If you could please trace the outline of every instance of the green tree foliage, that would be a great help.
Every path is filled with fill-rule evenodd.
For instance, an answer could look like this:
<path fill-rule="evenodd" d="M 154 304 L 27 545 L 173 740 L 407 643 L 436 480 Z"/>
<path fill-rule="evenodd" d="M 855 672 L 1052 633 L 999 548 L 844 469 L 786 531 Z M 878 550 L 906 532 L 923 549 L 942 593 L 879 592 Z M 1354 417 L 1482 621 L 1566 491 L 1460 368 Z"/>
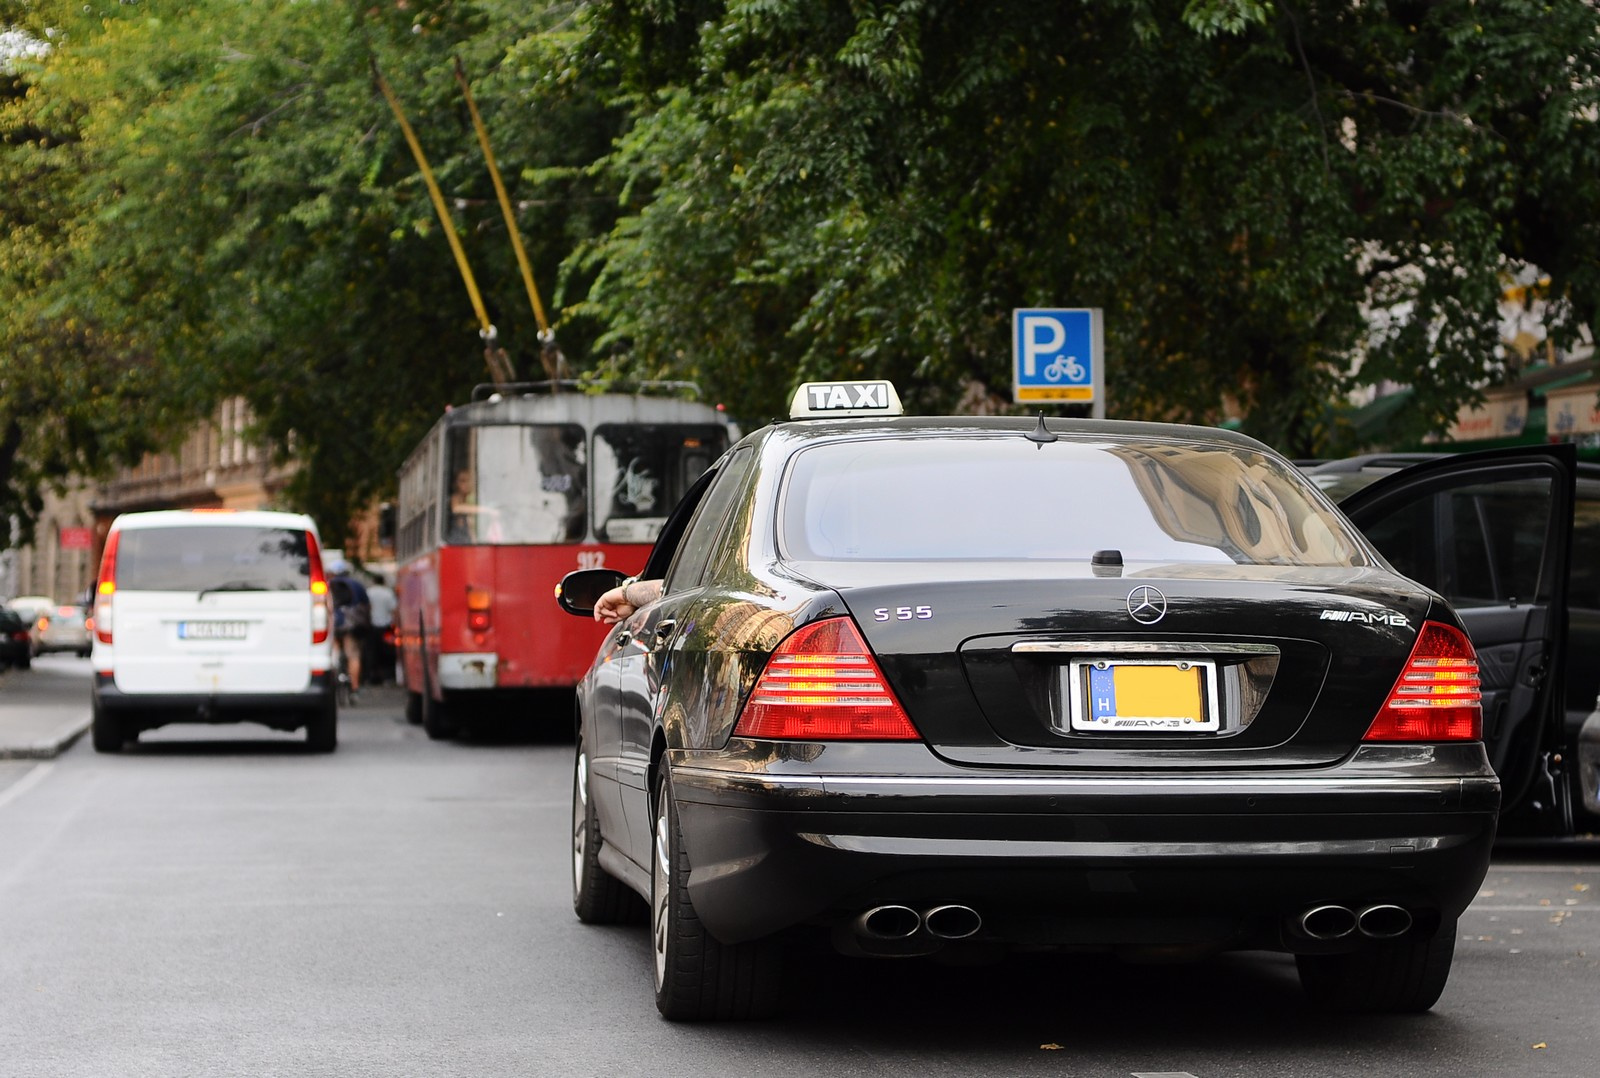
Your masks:
<path fill-rule="evenodd" d="M 965 380 L 1005 386 L 1012 307 L 1078 304 L 1106 309 L 1111 415 L 1217 421 L 1230 397 L 1250 431 L 1295 454 L 1338 450 L 1342 434 L 1327 403 L 1354 385 L 1395 379 L 1418 389 L 1398 436 L 1441 428 L 1484 379 L 1500 374 L 1496 306 L 1506 273 L 1532 262 L 1553 276 L 1561 333 L 1593 319 L 1596 298 L 1597 11 L 1583 0 L 1257 3 L 1247 0 L 1097 2 L 914 0 L 817 4 L 799 0 L 730 0 L 601 5 L 595 39 L 638 97 L 633 124 L 607 164 L 629 193 L 628 214 L 585 255 L 600 274 L 588 301 L 614 341 L 628 343 L 645 367 L 683 369 L 770 415 L 796 375 L 889 375 L 921 406 L 950 407 Z"/>
<path fill-rule="evenodd" d="M 351 509 L 390 489 L 397 464 L 444 408 L 489 378 L 474 314 L 418 172 L 374 79 L 375 65 L 396 89 L 449 197 L 470 262 L 519 373 L 542 378 L 531 311 L 453 68 L 479 73 L 476 91 L 516 195 L 537 278 L 549 281 L 579 238 L 609 225 L 610 205 L 581 171 L 607 147 L 606 105 L 559 74 L 571 40 L 569 5 L 469 4 L 412 0 L 379 4 L 144 0 L 138 3 L 30 4 L 21 23 L 53 47 L 46 58 L 16 65 L 3 115 L 7 250 L 0 343 L 11 358 L 0 391 L 0 416 L 20 435 L 0 448 L 14 470 L 1 509 L 26 510 L 39 473 L 98 472 L 175 438 L 226 395 L 241 394 L 251 403 L 262 435 L 275 439 L 302 464 L 290 495 L 338 542 Z M 536 94 L 560 107 L 528 109 L 525 98 Z"/>
<path fill-rule="evenodd" d="M 1294 454 L 1340 451 L 1346 434 L 1328 403 L 1357 385 L 1396 380 L 1417 387 L 1396 439 L 1440 428 L 1486 380 L 1510 373 L 1498 346 L 1496 305 L 1507 274 L 1534 265 L 1551 277 L 1553 329 L 1566 340 L 1593 321 L 1598 301 L 1600 15 L 1588 0 L 1302 0 L 391 0 L 309 3 L 286 0 L 0 0 L 0 22 L 51 48 L 0 60 L 0 512 L 27 514 L 41 478 L 106 469 L 174 438 L 227 394 L 244 394 L 262 425 L 303 463 L 294 496 L 337 540 L 349 508 L 388 488 L 395 467 L 441 410 L 487 376 L 474 316 L 410 154 L 372 76 L 376 64 L 399 94 L 451 205 L 455 225 L 519 375 L 542 378 L 533 320 L 453 69 L 460 58 L 491 133 L 545 295 L 575 369 L 694 379 L 748 421 L 775 414 L 800 379 L 863 374 L 894 378 L 913 409 L 945 409 L 1008 381 L 1012 308 L 1063 304 L 1106 309 L 1110 414 L 1214 422 L 1236 409 L 1248 430 Z"/>

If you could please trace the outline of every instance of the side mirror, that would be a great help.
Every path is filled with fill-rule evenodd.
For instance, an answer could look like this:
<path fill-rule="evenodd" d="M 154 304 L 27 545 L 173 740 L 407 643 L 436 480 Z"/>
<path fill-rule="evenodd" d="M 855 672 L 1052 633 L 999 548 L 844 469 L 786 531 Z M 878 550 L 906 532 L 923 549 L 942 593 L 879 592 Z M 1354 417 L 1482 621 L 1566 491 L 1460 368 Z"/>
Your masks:
<path fill-rule="evenodd" d="M 628 577 L 616 569 L 601 568 L 575 570 L 566 574 L 557 586 L 555 592 L 556 599 L 561 608 L 570 614 L 592 618 L 595 604 L 604 593 L 618 586 Z"/>

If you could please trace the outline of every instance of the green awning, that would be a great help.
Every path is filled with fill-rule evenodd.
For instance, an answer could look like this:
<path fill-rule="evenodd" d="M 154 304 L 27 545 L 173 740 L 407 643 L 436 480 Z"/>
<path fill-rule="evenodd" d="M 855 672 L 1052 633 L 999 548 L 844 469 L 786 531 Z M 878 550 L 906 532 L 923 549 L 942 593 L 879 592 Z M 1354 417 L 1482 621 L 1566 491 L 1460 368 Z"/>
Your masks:
<path fill-rule="evenodd" d="M 1391 419 L 1409 403 L 1415 391 L 1408 387 L 1379 397 L 1353 411 L 1350 416 L 1350 423 L 1358 440 L 1364 445 L 1377 438 Z"/>

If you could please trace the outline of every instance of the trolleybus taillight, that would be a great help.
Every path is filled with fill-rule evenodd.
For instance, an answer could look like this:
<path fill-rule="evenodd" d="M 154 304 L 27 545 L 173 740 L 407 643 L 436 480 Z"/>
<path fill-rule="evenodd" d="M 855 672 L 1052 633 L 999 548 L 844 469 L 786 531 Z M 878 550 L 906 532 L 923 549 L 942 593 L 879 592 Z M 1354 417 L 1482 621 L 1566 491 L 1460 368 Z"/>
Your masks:
<path fill-rule="evenodd" d="M 483 632 L 489 630 L 491 623 L 491 595 L 488 590 L 469 586 L 467 590 L 467 622 L 469 630 L 475 632 Z"/>

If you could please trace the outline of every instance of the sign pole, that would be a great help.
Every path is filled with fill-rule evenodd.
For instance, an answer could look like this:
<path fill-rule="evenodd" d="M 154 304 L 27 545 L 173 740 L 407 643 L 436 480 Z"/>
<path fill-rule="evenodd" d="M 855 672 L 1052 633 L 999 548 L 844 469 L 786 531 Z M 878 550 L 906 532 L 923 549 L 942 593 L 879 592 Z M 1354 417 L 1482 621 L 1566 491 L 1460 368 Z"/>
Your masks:
<path fill-rule="evenodd" d="M 1104 329 L 1103 308 L 1092 308 L 1091 315 L 1092 354 L 1094 358 L 1092 372 L 1093 400 L 1091 410 L 1091 418 L 1101 420 L 1106 419 L 1106 397 L 1104 385 L 1105 350 L 1104 345 Z"/>

